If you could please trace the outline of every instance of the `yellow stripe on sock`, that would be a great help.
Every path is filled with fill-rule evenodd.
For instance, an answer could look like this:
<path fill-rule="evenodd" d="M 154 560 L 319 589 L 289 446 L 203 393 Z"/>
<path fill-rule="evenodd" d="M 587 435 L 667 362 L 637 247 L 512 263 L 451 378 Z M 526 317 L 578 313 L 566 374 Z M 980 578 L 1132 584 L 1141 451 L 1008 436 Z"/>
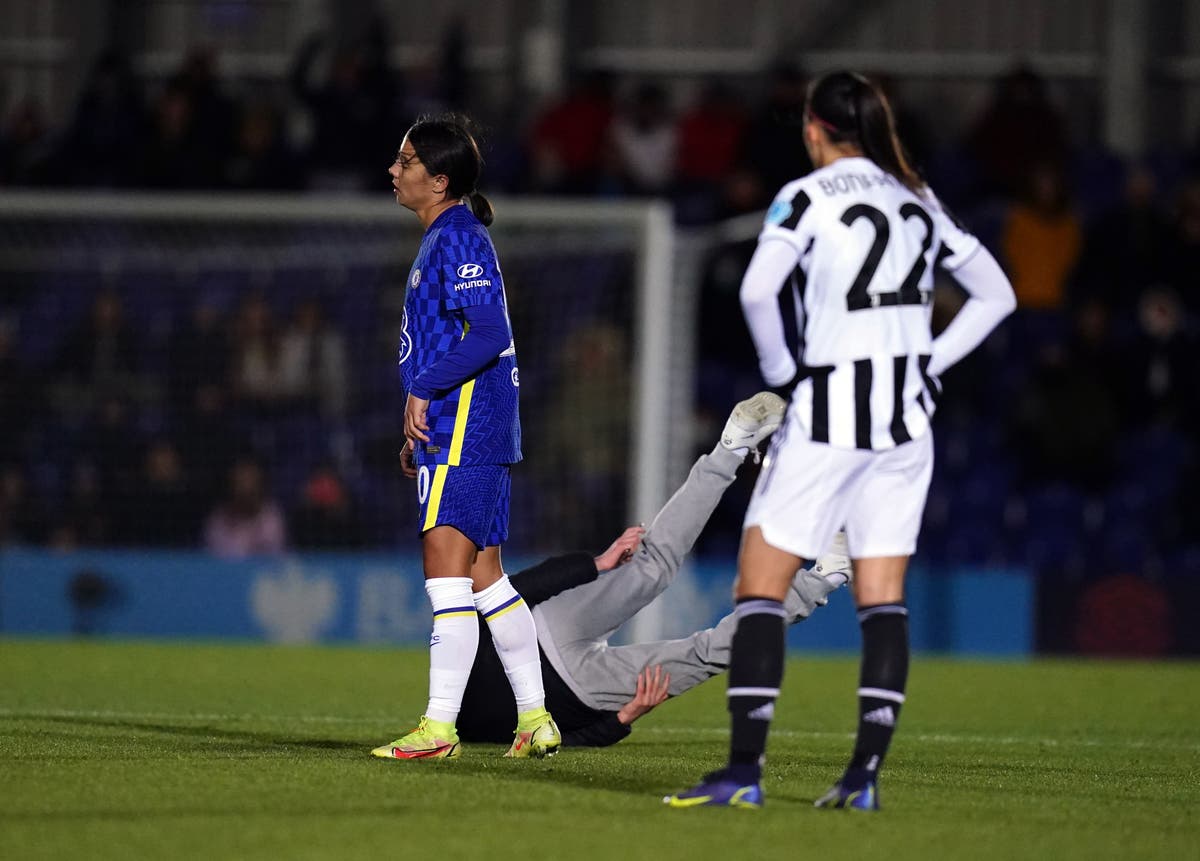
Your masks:
<path fill-rule="evenodd" d="M 484 619 L 489 622 L 502 617 L 517 608 L 524 605 L 523 599 L 517 601 L 510 605 L 492 614 L 485 614 Z"/>
<path fill-rule="evenodd" d="M 449 465 L 458 466 L 460 462 L 462 449 L 473 392 L 475 385 L 475 378 L 463 383 L 458 404 L 448 461 Z"/>
<path fill-rule="evenodd" d="M 426 516 L 423 526 L 422 531 L 430 529 L 437 525 L 437 521 L 441 499 L 448 471 L 448 465 L 436 465 L 431 486 Z"/>

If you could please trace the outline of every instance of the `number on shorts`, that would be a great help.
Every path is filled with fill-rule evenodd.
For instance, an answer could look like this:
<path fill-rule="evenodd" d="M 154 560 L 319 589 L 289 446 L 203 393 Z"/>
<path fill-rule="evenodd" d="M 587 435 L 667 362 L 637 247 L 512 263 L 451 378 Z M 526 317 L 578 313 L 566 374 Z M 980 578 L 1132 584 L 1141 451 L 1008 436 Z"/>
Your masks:
<path fill-rule="evenodd" d="M 419 467 L 417 478 L 417 486 L 419 503 L 423 505 L 427 500 L 430 487 L 430 474 L 427 466 L 423 465 Z"/>

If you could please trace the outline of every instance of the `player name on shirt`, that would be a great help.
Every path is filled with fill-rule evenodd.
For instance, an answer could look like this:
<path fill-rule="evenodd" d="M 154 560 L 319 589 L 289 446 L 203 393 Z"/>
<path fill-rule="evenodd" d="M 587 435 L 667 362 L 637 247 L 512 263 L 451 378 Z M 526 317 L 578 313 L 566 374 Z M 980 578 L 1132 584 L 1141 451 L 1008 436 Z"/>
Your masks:
<path fill-rule="evenodd" d="M 817 186 L 827 196 L 856 192 L 867 191 L 874 187 L 887 186 L 902 187 L 901 183 L 894 177 L 886 172 L 881 171 L 877 173 L 839 173 L 827 178 L 818 179 Z"/>

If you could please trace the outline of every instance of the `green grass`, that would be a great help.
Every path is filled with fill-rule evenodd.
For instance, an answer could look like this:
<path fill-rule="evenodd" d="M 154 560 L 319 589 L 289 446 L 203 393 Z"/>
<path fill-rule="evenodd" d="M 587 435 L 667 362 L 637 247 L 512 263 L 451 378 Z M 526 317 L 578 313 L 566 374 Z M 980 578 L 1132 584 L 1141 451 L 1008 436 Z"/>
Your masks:
<path fill-rule="evenodd" d="M 899 732 L 881 786 L 885 810 L 877 816 L 812 810 L 811 802 L 839 773 L 851 742 L 856 662 L 843 659 L 792 659 L 771 739 L 764 810 L 668 810 L 658 800 L 723 761 L 727 725 L 720 679 L 664 706 L 640 722 L 631 739 L 606 750 L 569 750 L 546 762 L 503 760 L 501 746 L 471 745 L 458 763 L 373 761 L 366 751 L 410 726 L 425 704 L 425 652 L 170 643 L 43 642 L 0 640 L 0 858 L 394 858 L 583 859 L 964 858 L 1195 858 L 1200 831 L 1200 665 L 1045 661 L 1017 664 L 917 659 Z"/>

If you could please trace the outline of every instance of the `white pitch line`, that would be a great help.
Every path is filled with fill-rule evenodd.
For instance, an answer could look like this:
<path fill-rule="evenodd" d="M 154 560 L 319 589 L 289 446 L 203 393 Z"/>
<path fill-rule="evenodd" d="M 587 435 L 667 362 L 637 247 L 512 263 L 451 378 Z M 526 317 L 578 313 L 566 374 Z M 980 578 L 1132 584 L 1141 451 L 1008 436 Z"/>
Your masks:
<path fill-rule="evenodd" d="M 394 721 L 391 715 L 344 716 L 338 715 L 268 715 L 249 713 L 188 713 L 58 709 L 32 710 L 0 708 L 0 719 L 85 719 L 167 721 L 252 721 L 286 723 L 336 724 L 366 724 Z M 1078 747 L 1091 748 L 1097 747 L 1200 752 L 1200 744 L 1170 740 L 1133 740 L 1082 738 L 1046 738 L 947 733 L 902 733 L 904 738 L 922 742 L 941 744 L 988 744 L 1002 746 Z M 724 737 L 728 735 L 728 728 L 708 727 L 655 727 L 640 728 L 639 734 L 707 736 Z M 854 738 L 854 733 L 824 731 L 772 729 L 774 737 L 845 740 Z"/>
<path fill-rule="evenodd" d="M 130 720 L 197 721 L 255 721 L 321 723 L 364 723 L 393 720 L 392 716 L 384 715 L 357 717 L 322 715 L 264 715 L 249 713 L 188 713 L 138 712 L 107 710 L 70 710 L 66 709 L 28 710 L 0 708 L 0 719 L 97 719 Z"/>
<path fill-rule="evenodd" d="M 924 742 L 951 744 L 967 744 L 1022 745 L 1052 747 L 1094 747 L 1183 751 L 1200 752 L 1200 743 L 1179 742 L 1172 740 L 1124 740 L 1077 738 L 1045 738 L 1010 736 L 997 736 L 945 733 L 906 733 L 900 731 L 904 738 Z M 728 729 L 713 728 L 649 727 L 641 732 L 671 735 L 697 735 L 728 736 Z M 774 737 L 852 739 L 855 733 L 772 729 L 770 734 Z"/>

